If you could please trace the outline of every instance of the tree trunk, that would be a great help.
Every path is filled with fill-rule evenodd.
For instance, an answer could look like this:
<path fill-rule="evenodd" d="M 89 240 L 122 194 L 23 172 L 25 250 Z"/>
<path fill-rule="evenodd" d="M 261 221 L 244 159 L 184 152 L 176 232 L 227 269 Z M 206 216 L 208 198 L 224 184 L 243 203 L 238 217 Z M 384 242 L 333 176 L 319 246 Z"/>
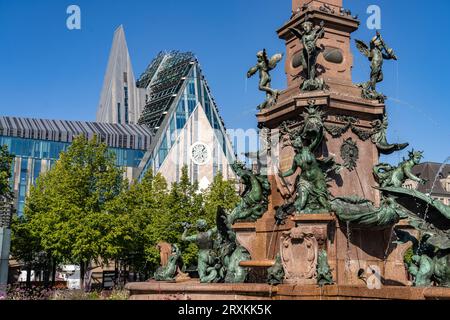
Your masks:
<path fill-rule="evenodd" d="M 84 289 L 86 292 L 90 292 L 91 290 L 92 274 L 92 270 L 94 269 L 92 265 L 92 260 L 89 260 L 86 264 L 84 279 Z"/>
<path fill-rule="evenodd" d="M 114 287 L 117 287 L 119 284 L 119 275 L 120 277 L 119 270 L 118 261 L 116 258 L 115 263 L 115 272 Z"/>
<path fill-rule="evenodd" d="M 52 287 L 56 286 L 55 285 L 56 279 L 56 275 L 57 263 L 53 258 L 52 261 L 52 277 L 51 281 L 52 283 Z"/>
<path fill-rule="evenodd" d="M 84 261 L 81 261 L 80 264 L 80 289 L 84 290 L 84 284 L 85 270 L 86 272 L 85 268 L 85 264 Z"/>
<path fill-rule="evenodd" d="M 49 263 L 45 265 L 43 271 L 43 283 L 45 288 L 48 288 L 50 284 L 50 267 L 51 267 Z"/>
<path fill-rule="evenodd" d="M 28 264 L 26 269 L 27 273 L 26 281 L 26 285 L 29 289 L 31 286 L 31 270 L 32 272 L 31 264 Z"/>

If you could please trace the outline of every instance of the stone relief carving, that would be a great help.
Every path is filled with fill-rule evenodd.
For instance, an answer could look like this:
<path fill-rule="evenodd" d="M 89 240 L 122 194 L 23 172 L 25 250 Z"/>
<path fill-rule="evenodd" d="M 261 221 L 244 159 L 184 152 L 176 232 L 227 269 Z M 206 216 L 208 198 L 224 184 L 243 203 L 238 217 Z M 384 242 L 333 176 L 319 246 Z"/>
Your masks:
<path fill-rule="evenodd" d="M 285 275 L 285 283 L 308 284 L 312 284 L 316 283 L 317 273 L 317 266 L 319 255 L 319 250 L 325 242 L 327 237 L 327 226 L 302 226 L 298 226 L 290 230 L 283 233 L 280 246 L 281 259 Z"/>
<path fill-rule="evenodd" d="M 357 162 L 359 159 L 359 149 L 355 141 L 352 140 L 352 138 L 347 138 L 349 139 L 345 140 L 341 147 L 340 151 L 341 153 L 341 157 L 344 161 L 343 166 L 349 170 L 349 171 L 353 171 L 357 166 Z"/>

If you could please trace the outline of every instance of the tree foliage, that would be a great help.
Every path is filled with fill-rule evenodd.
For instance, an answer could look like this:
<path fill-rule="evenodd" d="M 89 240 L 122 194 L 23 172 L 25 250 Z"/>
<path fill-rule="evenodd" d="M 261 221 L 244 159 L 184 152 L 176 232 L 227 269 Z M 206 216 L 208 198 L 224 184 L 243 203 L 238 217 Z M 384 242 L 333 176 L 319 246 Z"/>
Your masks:
<path fill-rule="evenodd" d="M 122 170 L 115 167 L 113 157 L 108 151 L 106 146 L 93 140 L 89 141 L 81 137 L 76 139 L 67 151 L 63 153 L 52 169 L 38 178 L 36 186 L 31 189 L 23 219 L 17 219 L 14 231 L 14 254 L 23 260 L 34 258 L 30 252 L 43 251 L 58 261 L 78 264 L 93 261 L 122 261 L 137 273 L 149 275 L 159 266 L 160 258 L 156 245 L 162 241 L 179 244 L 183 254 L 183 259 L 186 265 L 195 264 L 197 251 L 196 245 L 181 242 L 184 222 L 194 225 L 197 219 L 206 219 L 213 226 L 218 205 L 231 210 L 239 200 L 233 181 L 225 181 L 219 173 L 207 190 L 199 190 L 198 183 L 190 181 L 187 167 L 183 167 L 180 181 L 169 186 L 163 176 L 149 171 L 141 181 L 129 184 L 124 181 Z M 28 252 L 25 248 L 27 241 L 30 245 Z"/>
<path fill-rule="evenodd" d="M 0 197 L 5 198 L 10 201 L 13 199 L 13 194 L 10 183 L 11 172 L 11 168 L 14 156 L 9 153 L 7 146 L 3 145 L 0 149 Z"/>
<path fill-rule="evenodd" d="M 10 222 L 11 216 L 11 208 L 14 197 L 10 182 L 11 174 L 11 168 L 14 156 L 9 153 L 7 146 L 2 146 L 0 149 L 0 226 L 8 226 Z"/>
<path fill-rule="evenodd" d="M 36 186 L 32 187 L 26 205 L 24 216 L 13 231 L 16 235 L 23 234 L 27 235 L 34 241 L 38 242 L 40 248 L 57 261 L 80 264 L 85 267 L 92 261 L 112 258 L 117 250 L 108 239 L 114 227 L 115 217 L 106 210 L 109 202 L 114 200 L 124 189 L 127 184 L 123 179 L 123 171 L 116 167 L 114 156 L 107 148 L 105 144 L 99 143 L 96 138 L 89 140 L 81 136 L 76 138 L 66 152 L 62 152 L 59 159 L 51 170 L 41 175 L 37 180 Z M 17 244 L 20 240 L 15 236 L 14 240 Z M 13 253 L 18 254 L 17 245 Z"/>

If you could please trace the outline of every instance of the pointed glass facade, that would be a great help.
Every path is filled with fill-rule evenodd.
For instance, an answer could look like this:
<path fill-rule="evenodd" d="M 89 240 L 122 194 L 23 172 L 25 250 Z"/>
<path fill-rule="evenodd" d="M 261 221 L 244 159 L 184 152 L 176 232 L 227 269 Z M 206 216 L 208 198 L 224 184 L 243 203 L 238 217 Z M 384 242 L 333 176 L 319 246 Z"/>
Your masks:
<path fill-rule="evenodd" d="M 173 60 L 178 61 L 179 73 L 172 73 L 171 82 L 167 93 L 159 94 L 153 90 L 157 102 L 150 100 L 145 109 L 140 121 L 154 128 L 156 132 L 156 136 L 148 154 L 144 159 L 145 164 L 141 164 L 142 170 L 139 175 L 139 181 L 149 169 L 157 173 L 163 164 L 179 136 L 180 132 L 185 128 L 187 122 L 197 107 L 202 108 L 216 137 L 214 145 L 210 146 L 213 154 L 212 159 L 212 165 L 213 175 L 217 174 L 221 156 L 217 156 L 220 150 L 231 162 L 234 157 L 231 145 L 225 132 L 224 124 L 218 113 L 218 111 L 206 82 L 202 74 L 198 63 L 191 54 L 183 54 Z M 164 66 L 153 74 L 153 81 L 160 84 L 167 80 L 167 73 Z M 198 169 L 194 164 L 191 177 L 195 179 Z M 155 60 L 162 64 L 171 58 L 160 59 Z M 158 79 L 160 71 L 164 81 Z M 176 56 L 180 54 L 175 52 L 168 54 Z M 179 153 L 179 159 L 187 156 Z M 174 170 L 180 171 L 179 164 Z M 193 140 L 199 137 L 189 137 Z M 149 86 L 154 87 L 150 81 Z M 170 63 L 172 68 L 175 63 Z M 152 70 L 158 69 L 153 66 Z M 188 70 L 184 69 L 189 66 Z"/>

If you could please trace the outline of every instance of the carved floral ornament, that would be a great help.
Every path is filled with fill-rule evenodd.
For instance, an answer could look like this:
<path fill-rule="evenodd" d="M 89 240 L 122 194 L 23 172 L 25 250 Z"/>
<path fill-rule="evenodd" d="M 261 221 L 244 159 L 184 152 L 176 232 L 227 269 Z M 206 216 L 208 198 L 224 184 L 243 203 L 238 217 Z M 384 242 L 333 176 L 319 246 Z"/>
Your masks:
<path fill-rule="evenodd" d="M 360 122 L 359 119 L 349 116 L 339 115 L 335 118 L 343 124 L 324 124 L 324 127 L 329 134 L 334 138 L 339 138 L 350 129 L 355 134 L 363 141 L 366 141 L 379 131 L 375 124 L 376 123 L 372 123 L 372 129 L 362 129 L 357 126 Z"/>
<path fill-rule="evenodd" d="M 380 132 L 382 129 L 379 124 L 382 121 L 376 120 L 371 123 L 372 129 L 363 129 L 356 126 L 361 122 L 357 118 L 350 116 L 341 115 L 337 115 L 335 119 L 343 124 L 323 124 L 325 130 L 334 138 L 339 138 L 349 130 L 350 130 L 359 137 L 362 141 L 366 141 L 376 134 Z M 281 139 L 287 135 L 292 135 L 296 132 L 301 132 L 303 129 L 303 121 L 293 120 L 289 120 L 283 122 L 280 126 Z M 289 129 L 294 128 L 296 129 Z"/>
<path fill-rule="evenodd" d="M 357 164 L 357 162 L 359 159 L 359 150 L 357 145 L 355 141 L 352 140 L 352 138 L 347 138 L 349 139 L 345 140 L 341 147 L 340 151 L 341 153 L 341 157 L 344 161 L 343 165 L 346 168 L 350 171 L 352 171 L 356 168 Z"/>

